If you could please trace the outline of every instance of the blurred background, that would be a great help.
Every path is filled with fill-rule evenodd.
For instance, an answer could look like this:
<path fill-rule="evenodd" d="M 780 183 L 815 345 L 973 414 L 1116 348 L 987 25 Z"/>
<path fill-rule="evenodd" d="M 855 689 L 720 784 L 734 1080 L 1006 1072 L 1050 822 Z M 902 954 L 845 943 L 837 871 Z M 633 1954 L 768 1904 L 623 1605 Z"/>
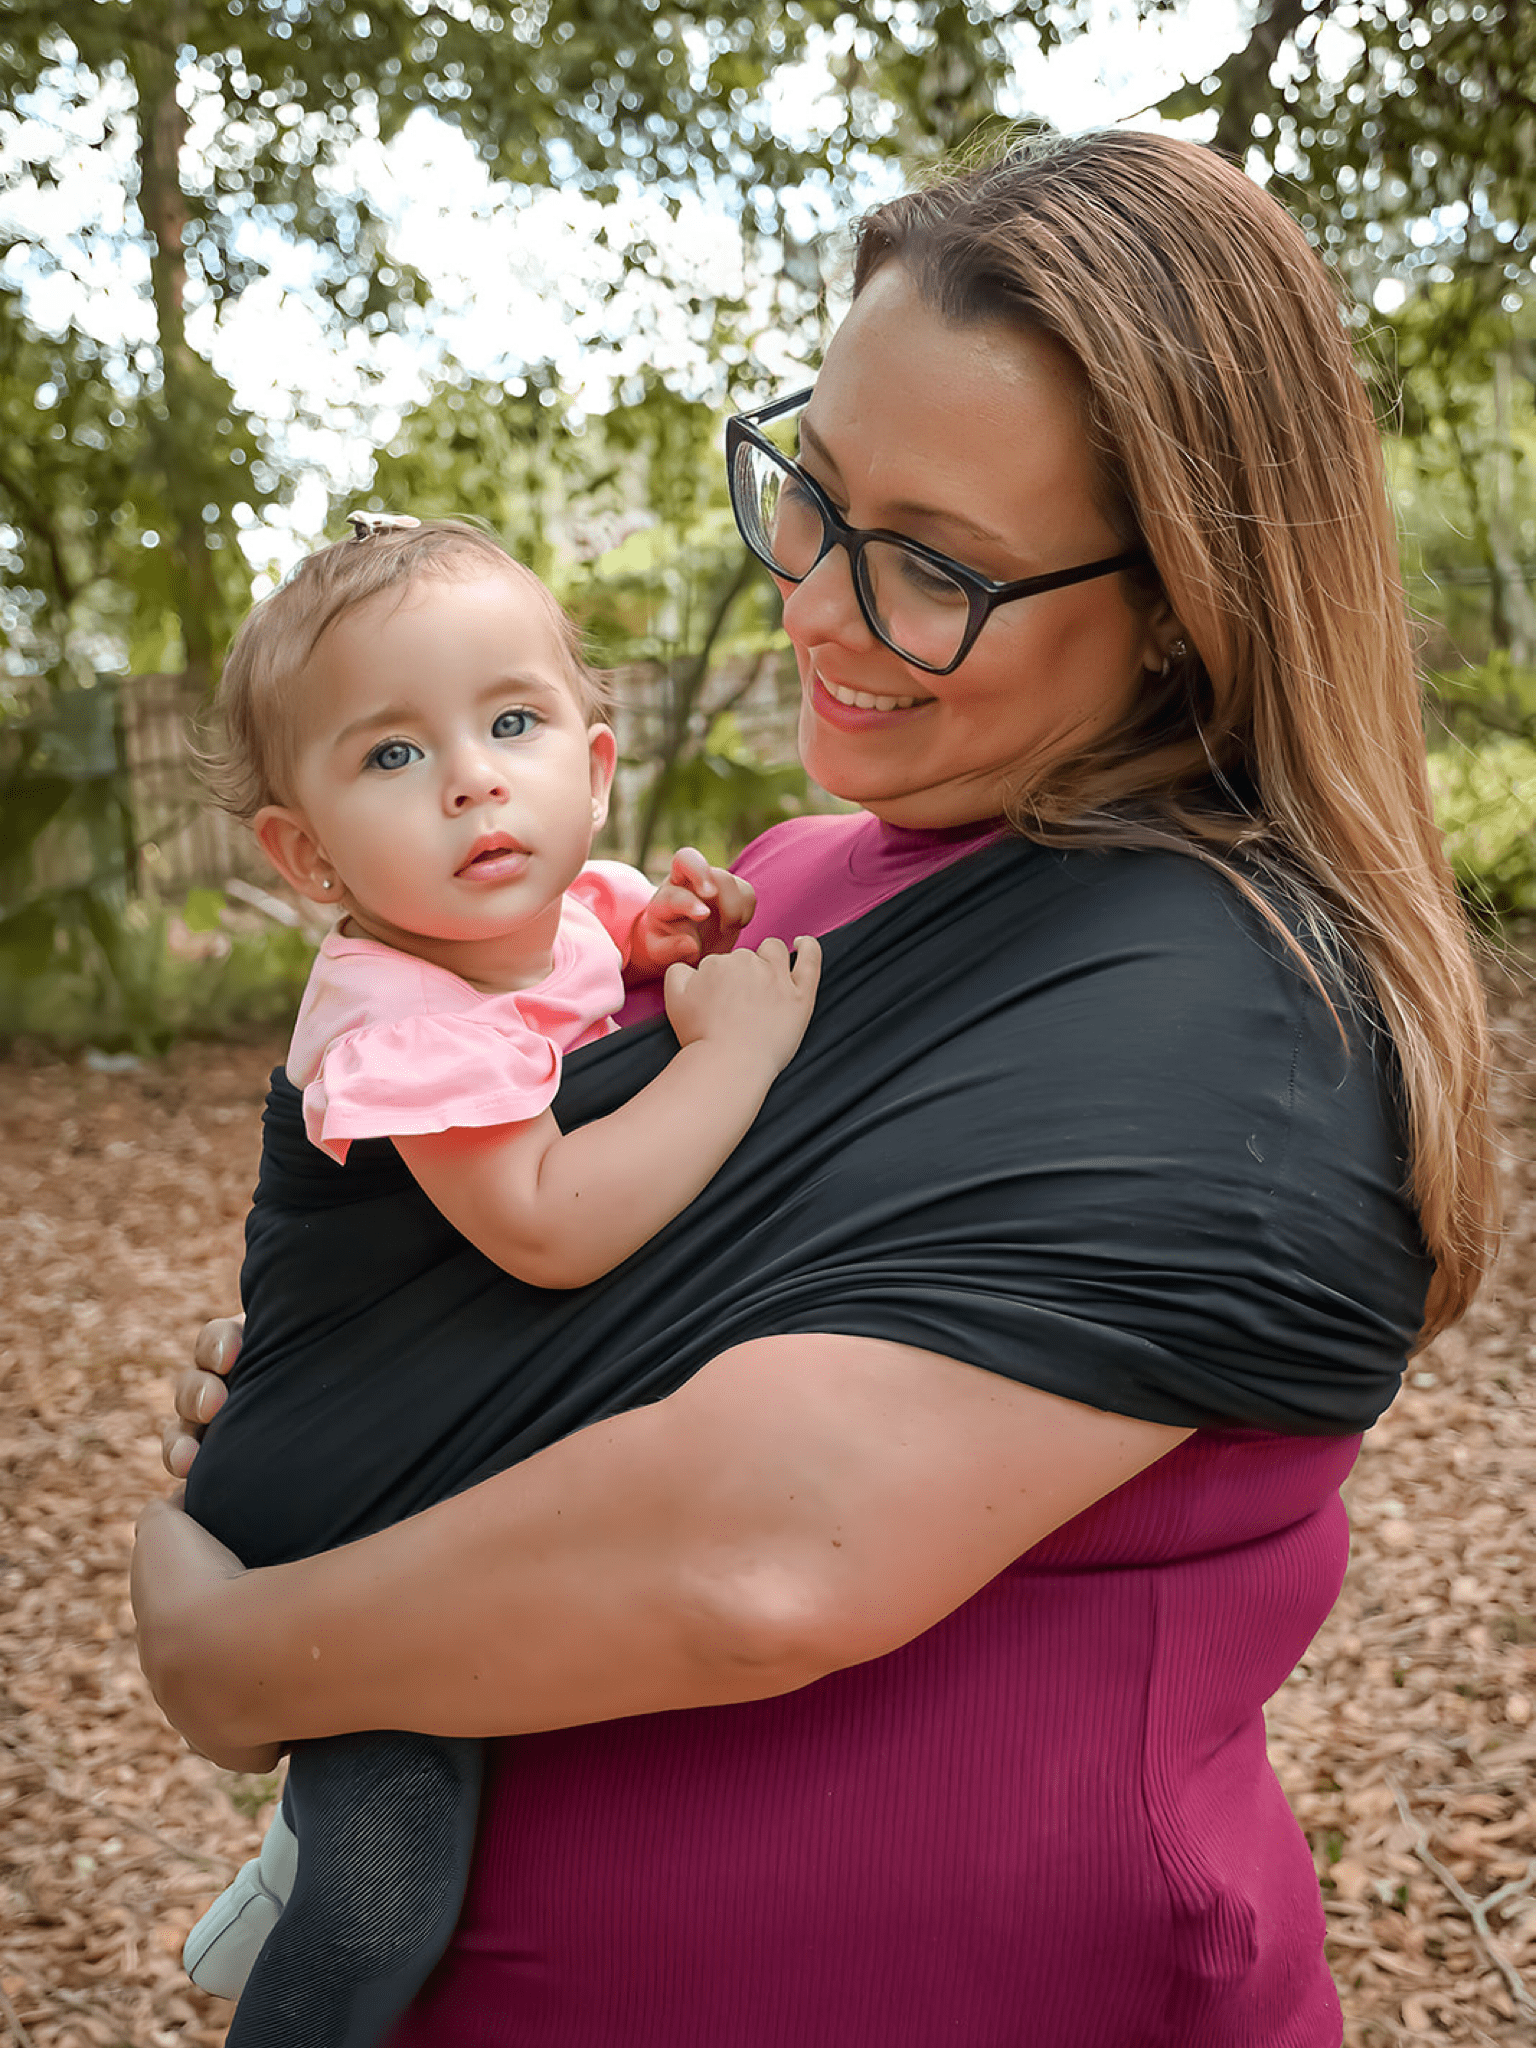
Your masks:
<path fill-rule="evenodd" d="M 225 648 L 246 607 L 357 506 L 483 519 L 557 588 L 621 683 L 621 770 L 608 849 L 644 865 L 687 839 L 724 858 L 774 818 L 824 802 L 793 761 L 795 687 L 770 586 L 738 544 L 722 488 L 722 418 L 807 382 L 846 295 L 848 221 L 942 157 L 1010 124 L 1162 126 L 1233 152 L 1292 208 L 1339 277 L 1382 424 L 1425 683 L 1426 728 L 1446 845 L 1485 937 L 1508 1225 L 1502 1261 L 1465 1322 L 1416 1359 L 1347 1486 L 1354 1557 L 1337 1609 L 1269 1709 L 1271 1755 L 1316 1859 L 1350 2048 L 1527 2048 L 1536 2035 L 1536 1006 L 1536 300 L 1536 7 L 1528 0 L 342 0 L 338 0 L 6 0 L 0 11 L 0 1836 L 0 2040 L 21 2048 L 219 2048 L 230 2008 L 190 1987 L 178 1963 L 184 1933 L 256 1844 L 278 1782 L 217 1772 L 167 1730 L 137 1670 L 125 1577 L 135 1509 L 164 1486 L 157 1429 L 200 1322 L 232 1309 L 263 1100 L 317 938 L 237 828 L 205 806 L 191 760 Z"/>
<path fill-rule="evenodd" d="M 608 849 L 641 863 L 688 838 L 722 856 L 775 817 L 817 800 L 792 760 L 792 695 L 769 585 L 740 548 L 723 498 L 721 417 L 805 379 L 841 300 L 848 220 L 924 166 L 1008 122 L 1162 124 L 1238 155 L 1294 209 L 1346 288 L 1383 425 L 1420 637 L 1437 789 L 1452 855 L 1471 899 L 1488 917 L 1536 907 L 1536 309 L 1529 295 L 1536 171 L 1536 10 L 1518 0 L 990 0 L 551 1 L 504 7 L 461 0 L 59 0 L 8 8 L 0 39 L 0 1029 L 131 1052 L 287 1012 L 311 944 L 240 831 L 204 808 L 188 751 L 241 613 L 354 505 L 483 518 L 552 583 L 585 623 L 595 658 L 622 671 L 622 771 Z"/>

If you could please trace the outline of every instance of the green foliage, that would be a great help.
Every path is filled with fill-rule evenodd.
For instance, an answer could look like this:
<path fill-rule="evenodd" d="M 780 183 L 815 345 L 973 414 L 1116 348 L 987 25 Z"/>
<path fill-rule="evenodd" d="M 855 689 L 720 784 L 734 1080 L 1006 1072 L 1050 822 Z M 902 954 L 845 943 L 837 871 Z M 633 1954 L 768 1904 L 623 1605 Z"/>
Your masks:
<path fill-rule="evenodd" d="M 408 511 L 423 518 L 458 517 L 483 522 L 537 573 L 547 554 L 542 498 L 546 461 L 558 473 L 558 458 L 552 450 L 556 424 L 535 389 L 518 394 L 497 383 L 446 381 L 406 417 L 392 444 L 376 455 L 370 487 L 362 494 L 351 493 L 347 503 L 383 510 Z M 333 500 L 333 529 L 345 507 Z"/>
<path fill-rule="evenodd" d="M 672 202 L 703 185 L 736 210 L 746 237 L 775 237 L 784 284 L 774 318 L 791 324 L 817 301 L 819 266 L 799 266 L 785 207 L 808 179 L 845 198 L 868 157 L 953 140 L 987 111 L 1006 69 L 1005 30 L 1021 20 L 1048 32 L 1050 0 L 978 8 L 958 0 L 767 0 L 724 11 L 711 0 L 638 7 L 629 0 L 551 0 L 537 9 L 415 0 L 27 0 L 0 20 L 0 129 L 24 138 L 20 184 L 44 189 L 60 175 L 49 137 L 49 109 L 76 108 L 104 125 L 102 163 L 125 162 L 121 224 L 86 228 L 70 247 L 17 233 L 0 276 L 0 552 L 10 546 L 0 630 L 27 672 L 56 671 L 72 645 L 108 637 L 134 667 L 178 667 L 209 684 L 250 587 L 238 530 L 284 489 L 284 442 L 240 413 L 207 356 L 222 315 L 258 279 L 276 272 L 344 346 L 397 333 L 423 346 L 429 327 L 424 281 L 394 254 L 358 156 L 425 111 L 456 127 L 509 194 L 553 184 L 604 200 L 642 190 Z M 379 480 L 427 502 L 474 506 L 520 543 L 525 523 L 492 509 L 547 443 L 532 396 L 507 422 L 513 460 L 503 483 L 453 472 L 454 434 L 420 440 L 402 475 Z M 104 348 L 73 328 L 47 337 L 22 317 L 24 293 L 90 275 L 138 294 L 153 344 Z M 822 129 L 786 141 L 764 96 L 784 67 L 823 51 L 838 57 L 840 92 Z M 654 249 L 620 247 L 620 275 L 655 268 Z M 697 308 L 724 336 L 736 329 L 740 306 Z"/>
<path fill-rule="evenodd" d="M 43 694 L 32 710 L 0 720 L 0 973 L 21 976 L 38 972 L 51 957 L 58 932 L 88 924 L 97 903 L 125 894 L 133 875 L 136 842 L 117 729 L 115 691 L 105 685 Z M 53 875 L 38 863 L 43 848 L 53 855 Z"/>
<path fill-rule="evenodd" d="M 1478 741 L 1490 732 L 1536 744 L 1536 669 L 1518 666 L 1505 651 L 1494 651 L 1483 664 L 1432 674 L 1428 680 L 1429 699 L 1433 712 L 1451 740 L 1464 744 Z"/>
<path fill-rule="evenodd" d="M 105 679 L 94 687 L 45 693 L 30 713 L 0 721 L 0 1036 L 26 1034 L 141 1053 L 159 1052 L 180 1035 L 228 1031 L 280 1021 L 293 1012 L 307 974 L 313 948 L 299 931 L 263 926 L 248 916 L 232 918 L 220 891 L 194 889 L 180 917 L 135 892 L 137 840 L 122 759 L 115 688 Z M 208 934 L 215 944 L 175 946 L 180 934 Z"/>
<path fill-rule="evenodd" d="M 716 864 L 727 864 L 748 841 L 771 825 L 809 808 L 809 782 L 799 765 L 769 765 L 758 760 L 745 743 L 738 721 L 727 711 L 713 720 L 702 746 L 672 768 L 653 833 L 657 844 L 669 847 L 692 843 Z"/>
<path fill-rule="evenodd" d="M 10 921 L 0 925 L 0 1036 L 41 1036 L 60 1043 L 154 1056 L 183 1036 L 231 1036 L 290 1023 L 313 960 L 313 944 L 298 930 L 273 925 L 232 931 L 226 947 L 178 953 L 176 931 L 192 928 L 191 920 L 147 899 L 115 900 L 98 890 L 80 890 L 33 909 L 35 949 L 29 954 L 8 938 Z"/>
<path fill-rule="evenodd" d="M 1497 305 L 1510 286 L 1528 286 L 1532 222 L 1536 219 L 1536 11 L 1527 0 L 1362 0 L 1346 8 L 1331 0 L 1261 0 L 1245 45 L 1200 80 L 1190 80 L 1162 100 L 1158 111 L 1175 120 L 1216 112 L 1215 147 L 1241 157 L 1253 150 L 1326 252 L 1369 284 L 1382 270 L 1404 262 L 1442 280 L 1453 274 L 1476 283 L 1486 304 Z M 1179 0 L 1139 0 L 1142 13 L 1168 12 Z"/>
<path fill-rule="evenodd" d="M 1484 912 L 1499 916 L 1536 910 L 1536 741 L 1495 734 L 1475 746 L 1449 746 L 1432 751 L 1430 765 L 1437 812 L 1454 872 L 1469 901 Z"/>
<path fill-rule="evenodd" d="M 1430 773 L 1437 814 L 1454 871 L 1470 903 L 1484 915 L 1502 916 L 1536 909 L 1536 668 L 1523 668 L 1498 651 L 1486 663 L 1437 674 L 1430 677 L 1431 731 Z"/>
<path fill-rule="evenodd" d="M 164 401 L 126 361 L 72 326 L 56 337 L 43 334 L 23 316 L 16 287 L 0 282 L 0 643 L 8 649 L 12 674 L 50 675 L 57 682 L 84 681 L 111 652 L 138 669 L 178 666 L 185 658 L 172 519 L 153 445 L 163 426 Z M 212 562 L 213 610 L 206 624 L 222 643 L 249 602 L 249 572 L 238 542 L 237 510 L 265 506 L 275 493 L 276 479 L 258 482 L 258 451 L 249 423 L 234 411 L 226 388 L 208 372 L 201 416 L 183 416 L 197 480 L 198 518 Z"/>

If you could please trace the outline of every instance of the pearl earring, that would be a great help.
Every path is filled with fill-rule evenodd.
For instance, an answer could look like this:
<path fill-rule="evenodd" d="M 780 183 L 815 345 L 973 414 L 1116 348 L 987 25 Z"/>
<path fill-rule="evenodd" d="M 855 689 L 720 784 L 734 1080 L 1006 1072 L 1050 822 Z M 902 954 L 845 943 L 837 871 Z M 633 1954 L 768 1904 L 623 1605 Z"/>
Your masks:
<path fill-rule="evenodd" d="M 332 878 L 322 878 L 321 887 L 328 891 L 333 888 L 334 884 Z"/>

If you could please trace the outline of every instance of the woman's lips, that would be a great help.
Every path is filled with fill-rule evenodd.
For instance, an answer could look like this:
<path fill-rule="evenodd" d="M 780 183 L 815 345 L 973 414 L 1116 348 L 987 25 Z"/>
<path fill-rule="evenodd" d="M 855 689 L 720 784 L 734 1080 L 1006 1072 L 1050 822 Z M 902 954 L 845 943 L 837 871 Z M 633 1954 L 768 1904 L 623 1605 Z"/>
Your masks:
<path fill-rule="evenodd" d="M 936 700 L 927 696 L 900 698 L 844 689 L 844 695 L 860 695 L 869 700 L 862 704 L 844 702 L 841 696 L 835 695 L 821 675 L 811 670 L 811 702 L 816 715 L 835 728 L 851 731 L 883 728 L 921 712 Z"/>

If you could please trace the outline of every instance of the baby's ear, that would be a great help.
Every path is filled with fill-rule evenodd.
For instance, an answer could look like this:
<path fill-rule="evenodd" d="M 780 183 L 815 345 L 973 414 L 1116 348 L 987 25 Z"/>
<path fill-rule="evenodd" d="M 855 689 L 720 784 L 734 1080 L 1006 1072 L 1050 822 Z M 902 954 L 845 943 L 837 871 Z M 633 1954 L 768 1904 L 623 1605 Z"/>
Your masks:
<path fill-rule="evenodd" d="M 607 724 L 599 722 L 588 727 L 589 757 L 594 831 L 599 831 L 606 822 L 610 792 L 616 768 L 617 749 L 616 736 Z"/>
<path fill-rule="evenodd" d="M 251 823 L 255 838 L 273 867 L 299 894 L 316 903 L 338 906 L 341 883 L 302 812 L 281 806 L 266 806 L 257 812 Z"/>

